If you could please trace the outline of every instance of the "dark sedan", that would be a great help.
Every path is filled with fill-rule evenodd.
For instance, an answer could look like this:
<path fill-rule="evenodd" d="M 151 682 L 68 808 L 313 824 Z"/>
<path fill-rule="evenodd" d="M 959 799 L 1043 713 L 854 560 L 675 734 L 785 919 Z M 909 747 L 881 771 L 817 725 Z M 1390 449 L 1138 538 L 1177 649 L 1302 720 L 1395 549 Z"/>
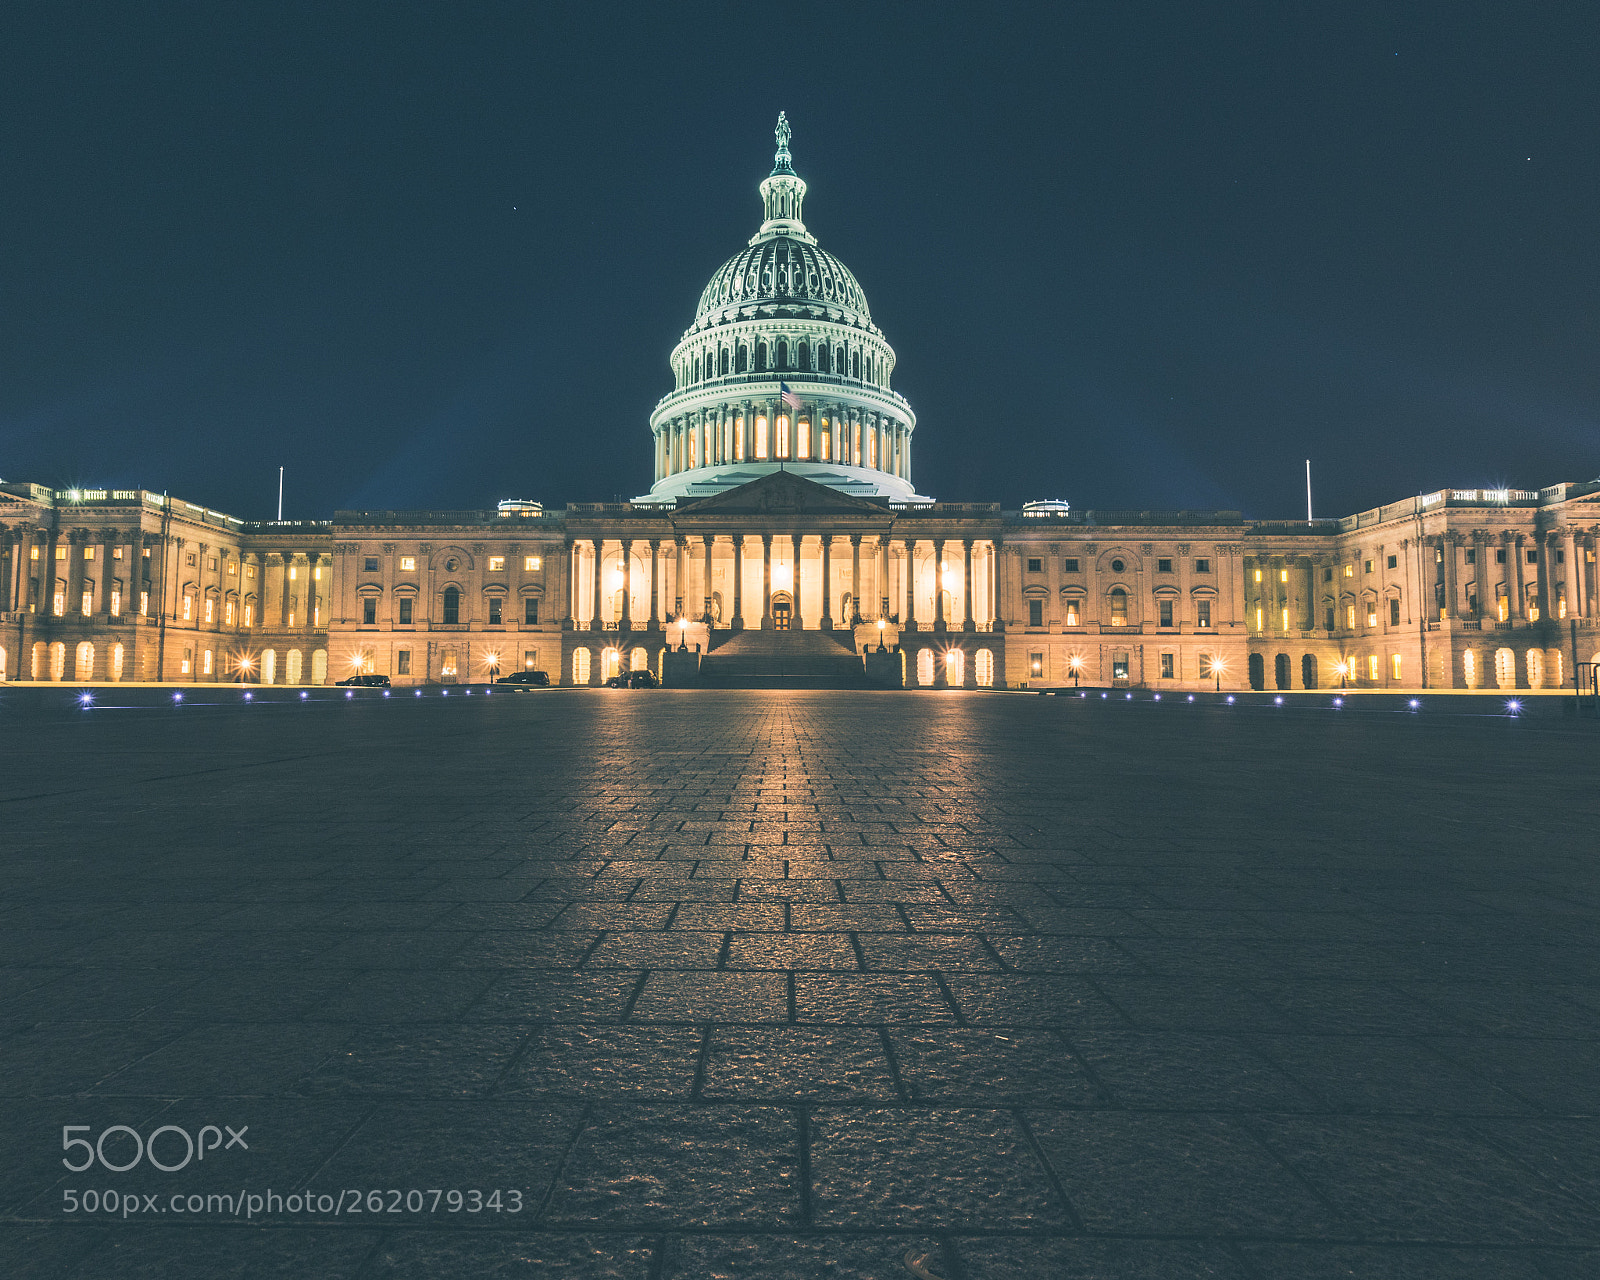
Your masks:
<path fill-rule="evenodd" d="M 389 688 L 391 684 L 390 678 L 386 675 L 378 674 L 360 674 L 335 682 L 337 687 L 366 687 Z"/>
<path fill-rule="evenodd" d="M 499 678 L 495 683 L 503 685 L 549 687 L 550 681 L 547 672 L 536 670 L 522 670 L 513 672 Z"/>
<path fill-rule="evenodd" d="M 638 669 L 614 675 L 604 683 L 606 688 L 659 688 L 659 681 L 653 673 L 646 669 Z"/>

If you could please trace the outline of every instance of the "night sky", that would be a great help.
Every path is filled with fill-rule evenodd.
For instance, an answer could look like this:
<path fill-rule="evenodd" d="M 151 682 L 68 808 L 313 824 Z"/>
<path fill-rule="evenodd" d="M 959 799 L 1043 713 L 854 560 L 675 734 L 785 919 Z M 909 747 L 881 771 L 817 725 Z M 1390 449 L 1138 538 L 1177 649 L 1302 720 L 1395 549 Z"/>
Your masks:
<path fill-rule="evenodd" d="M 1343 514 L 1441 486 L 1536 486 L 1600 475 L 1600 6 L 1543 4 L 800 5 L 774 23 L 768 6 L 336 3 L 76 4 L 8 4 L 0 18 L 0 477 L 53 484 L 164 489 L 251 519 L 272 516 L 279 464 L 288 467 L 286 518 L 328 517 L 337 507 L 481 507 L 514 495 L 557 505 L 632 496 L 650 486 L 649 410 L 672 386 L 666 361 L 710 275 L 756 231 L 778 109 L 788 110 L 809 228 L 854 271 L 899 359 L 893 382 L 919 415 L 913 476 L 920 491 L 956 501 L 1067 497 L 1076 507 L 1236 507 L 1261 518 L 1303 516 L 1303 458 L 1313 459 L 1319 515 Z"/>

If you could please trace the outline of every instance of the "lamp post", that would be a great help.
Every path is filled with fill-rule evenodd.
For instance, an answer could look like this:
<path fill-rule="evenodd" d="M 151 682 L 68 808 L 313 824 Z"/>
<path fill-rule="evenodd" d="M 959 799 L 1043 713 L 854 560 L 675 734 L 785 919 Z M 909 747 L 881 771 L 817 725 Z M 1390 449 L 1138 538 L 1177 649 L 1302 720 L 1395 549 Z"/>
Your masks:
<path fill-rule="evenodd" d="M 885 631 L 886 623 L 885 619 L 880 617 L 877 621 L 877 625 L 879 636 L 878 652 L 885 652 Z"/>
<path fill-rule="evenodd" d="M 496 652 L 491 652 L 485 655 L 484 662 L 488 675 L 488 682 L 491 686 L 496 681 L 499 669 L 500 655 Z"/>
<path fill-rule="evenodd" d="M 1070 665 L 1074 679 L 1074 685 L 1075 689 L 1080 687 L 1081 679 L 1081 671 L 1083 663 L 1081 656 L 1074 655 L 1070 660 Z"/>
<path fill-rule="evenodd" d="M 1213 659 L 1213 670 L 1216 681 L 1216 691 L 1220 693 L 1220 677 L 1225 669 L 1225 663 L 1219 659 Z"/>
<path fill-rule="evenodd" d="M 1342 661 L 1337 663 L 1335 669 L 1341 680 L 1341 690 L 1347 687 L 1346 680 L 1349 668 L 1346 662 Z"/>
<path fill-rule="evenodd" d="M 248 656 L 240 656 L 237 662 L 237 668 L 239 676 L 239 681 L 242 685 L 249 682 L 249 675 L 254 665 L 253 660 Z"/>
<path fill-rule="evenodd" d="M 685 616 L 680 615 L 677 621 L 680 629 L 680 642 L 679 651 L 684 653 L 687 649 L 686 642 L 686 637 L 687 621 Z"/>

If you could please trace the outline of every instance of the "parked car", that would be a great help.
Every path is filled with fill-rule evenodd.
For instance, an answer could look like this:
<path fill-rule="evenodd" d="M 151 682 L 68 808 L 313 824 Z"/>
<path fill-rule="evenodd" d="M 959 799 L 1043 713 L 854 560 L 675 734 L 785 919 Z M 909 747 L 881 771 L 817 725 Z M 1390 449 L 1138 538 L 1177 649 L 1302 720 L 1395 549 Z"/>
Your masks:
<path fill-rule="evenodd" d="M 659 681 L 653 673 L 646 669 L 639 669 L 616 674 L 605 682 L 606 688 L 659 688 Z"/>
<path fill-rule="evenodd" d="M 501 677 L 495 683 L 504 685 L 549 687 L 550 682 L 548 673 L 538 670 L 518 670 Z"/>
<path fill-rule="evenodd" d="M 378 674 L 360 674 L 335 682 L 337 687 L 366 687 L 389 688 L 391 684 L 390 678 L 386 675 Z"/>

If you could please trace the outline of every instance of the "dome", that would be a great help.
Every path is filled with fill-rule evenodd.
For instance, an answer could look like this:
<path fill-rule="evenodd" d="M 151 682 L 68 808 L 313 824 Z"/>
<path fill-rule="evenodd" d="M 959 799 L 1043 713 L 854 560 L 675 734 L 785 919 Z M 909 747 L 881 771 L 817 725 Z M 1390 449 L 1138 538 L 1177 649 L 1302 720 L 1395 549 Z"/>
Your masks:
<path fill-rule="evenodd" d="M 829 252 L 793 236 L 778 235 L 756 241 L 729 259 L 713 276 L 701 295 L 692 331 L 733 320 L 776 315 L 808 316 L 871 328 L 871 316 L 864 293 L 851 271 Z"/>

